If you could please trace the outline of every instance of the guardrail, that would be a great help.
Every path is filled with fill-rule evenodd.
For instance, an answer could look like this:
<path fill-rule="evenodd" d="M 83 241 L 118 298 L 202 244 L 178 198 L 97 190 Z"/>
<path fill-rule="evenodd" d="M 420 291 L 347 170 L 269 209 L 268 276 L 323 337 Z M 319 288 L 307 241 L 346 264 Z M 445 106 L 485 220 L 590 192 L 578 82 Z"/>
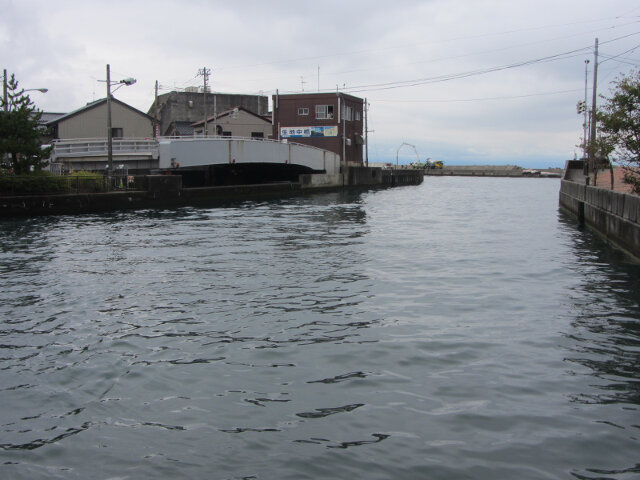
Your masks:
<path fill-rule="evenodd" d="M 228 136 L 210 135 L 206 136 L 166 136 L 158 137 L 157 142 L 177 140 L 182 142 L 187 141 L 200 141 L 204 140 L 211 141 L 227 141 L 232 140 L 236 141 L 257 142 L 267 142 L 280 144 L 297 145 L 318 150 L 324 150 L 322 148 L 306 144 L 291 141 L 287 139 L 259 138 L 235 136 Z"/>
<path fill-rule="evenodd" d="M 101 138 L 88 139 L 79 139 L 57 140 L 52 143 L 53 149 L 51 158 L 72 157 L 101 156 L 107 155 L 108 143 L 107 139 Z M 158 157 L 158 142 L 153 139 L 145 139 L 130 138 L 126 139 L 113 139 L 112 144 L 112 150 L 114 154 L 139 154 L 150 155 L 154 158 Z"/>

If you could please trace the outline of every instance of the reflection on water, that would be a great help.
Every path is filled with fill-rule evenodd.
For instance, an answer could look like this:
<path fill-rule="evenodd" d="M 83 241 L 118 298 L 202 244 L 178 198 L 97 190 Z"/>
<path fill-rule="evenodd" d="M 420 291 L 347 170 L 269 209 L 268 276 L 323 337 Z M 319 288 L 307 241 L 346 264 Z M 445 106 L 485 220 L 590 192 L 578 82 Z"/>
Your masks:
<path fill-rule="evenodd" d="M 599 424 L 601 448 L 615 449 L 624 448 L 624 443 L 636 444 L 640 439 L 640 426 L 637 421 L 640 404 L 640 265 L 625 254 L 608 246 L 600 236 L 588 229 L 578 229 L 570 216 L 562 214 L 560 221 L 571 235 L 571 243 L 576 262 L 571 268 L 579 282 L 571 292 L 570 299 L 573 309 L 571 328 L 566 335 L 569 340 L 567 362 L 576 366 L 569 372 L 589 379 L 580 390 L 568 396 L 572 402 L 589 406 L 594 428 Z M 610 462 L 611 468 L 595 468 L 589 465 L 575 469 L 571 472 L 574 477 L 583 480 L 599 478 L 635 478 L 640 472 L 640 464 L 629 458 Z M 602 433 L 611 429 L 617 430 L 626 441 L 621 442 L 611 435 Z M 611 452 L 611 457 L 619 457 L 616 453 Z"/>
<path fill-rule="evenodd" d="M 575 311 L 575 318 L 571 324 L 574 329 L 568 334 L 575 343 L 569 360 L 580 364 L 590 370 L 595 379 L 591 386 L 597 389 L 576 396 L 575 400 L 587 403 L 615 403 L 640 405 L 640 300 L 640 265 L 621 252 L 608 247 L 603 240 L 590 230 L 574 231 L 574 251 L 577 261 L 575 270 L 580 272 L 580 285 L 571 295 Z M 563 221 L 570 225 L 571 220 L 566 216 Z"/>
<path fill-rule="evenodd" d="M 600 239 L 557 212 L 558 182 L 552 180 L 429 178 L 420 186 L 368 192 L 344 192 L 267 201 L 233 202 L 177 209 L 0 221 L 0 456 L 3 478 L 393 478 L 613 478 L 623 480 L 637 476 L 640 267 L 603 245 Z"/>

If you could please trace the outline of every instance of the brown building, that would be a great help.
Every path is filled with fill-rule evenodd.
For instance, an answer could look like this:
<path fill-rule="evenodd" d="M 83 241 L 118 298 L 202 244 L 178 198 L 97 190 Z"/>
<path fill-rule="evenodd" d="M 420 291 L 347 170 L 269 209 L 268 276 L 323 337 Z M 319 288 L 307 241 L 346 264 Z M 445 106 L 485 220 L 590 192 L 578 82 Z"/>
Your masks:
<path fill-rule="evenodd" d="M 363 161 L 363 114 L 364 100 L 344 93 L 337 92 L 333 93 L 318 93 L 277 95 L 273 96 L 273 139 L 286 139 L 294 142 L 313 146 L 337 153 L 341 156 L 343 163 L 345 158 L 347 163 L 361 165 Z"/>

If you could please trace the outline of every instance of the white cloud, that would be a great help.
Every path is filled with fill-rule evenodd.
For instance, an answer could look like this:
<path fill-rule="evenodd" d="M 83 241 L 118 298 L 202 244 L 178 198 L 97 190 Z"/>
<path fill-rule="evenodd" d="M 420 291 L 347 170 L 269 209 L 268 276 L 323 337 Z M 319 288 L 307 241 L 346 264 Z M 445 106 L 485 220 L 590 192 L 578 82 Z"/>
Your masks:
<path fill-rule="evenodd" d="M 584 97 L 584 60 L 594 58 L 589 48 L 599 36 L 603 54 L 613 57 L 640 44 L 640 9 L 635 0 L 588 1 L 404 0 L 380 5 L 366 1 L 324 1 L 311 8 L 284 1 L 204 1 L 86 1 L 4 0 L 0 22 L 0 43 L 6 68 L 25 88 L 48 87 L 50 93 L 33 97 L 40 109 L 67 112 L 104 95 L 105 66 L 109 62 L 114 78 L 134 76 L 138 84 L 118 90 L 117 97 L 146 112 L 153 100 L 154 84 L 157 79 L 164 90 L 202 84 L 196 72 L 203 67 L 212 68 L 211 85 L 217 91 L 248 93 L 311 90 L 343 90 L 369 99 L 372 105 L 370 155 L 393 157 L 401 141 L 412 141 L 424 157 L 438 155 L 449 161 L 518 163 L 539 157 L 561 165 L 578 144 L 582 124 L 575 111 L 575 103 Z M 477 71 L 551 56 L 580 49 L 586 49 L 571 57 L 446 81 L 387 89 L 366 86 L 402 82 Z M 600 91 L 607 92 L 607 83 L 639 63 L 640 49 L 624 55 L 629 64 L 610 60 L 601 65 Z"/>

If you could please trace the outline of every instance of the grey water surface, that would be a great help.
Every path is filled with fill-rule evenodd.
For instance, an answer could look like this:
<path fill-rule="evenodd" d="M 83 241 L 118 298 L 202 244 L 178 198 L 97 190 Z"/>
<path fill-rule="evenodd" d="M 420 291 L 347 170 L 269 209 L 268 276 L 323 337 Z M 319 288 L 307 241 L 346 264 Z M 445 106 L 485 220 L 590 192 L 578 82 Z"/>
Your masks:
<path fill-rule="evenodd" d="M 423 185 L 373 191 L 352 191 L 200 207 L 0 221 L 0 479 L 640 479 L 640 266 L 558 210 L 558 179 L 426 178 Z"/>

